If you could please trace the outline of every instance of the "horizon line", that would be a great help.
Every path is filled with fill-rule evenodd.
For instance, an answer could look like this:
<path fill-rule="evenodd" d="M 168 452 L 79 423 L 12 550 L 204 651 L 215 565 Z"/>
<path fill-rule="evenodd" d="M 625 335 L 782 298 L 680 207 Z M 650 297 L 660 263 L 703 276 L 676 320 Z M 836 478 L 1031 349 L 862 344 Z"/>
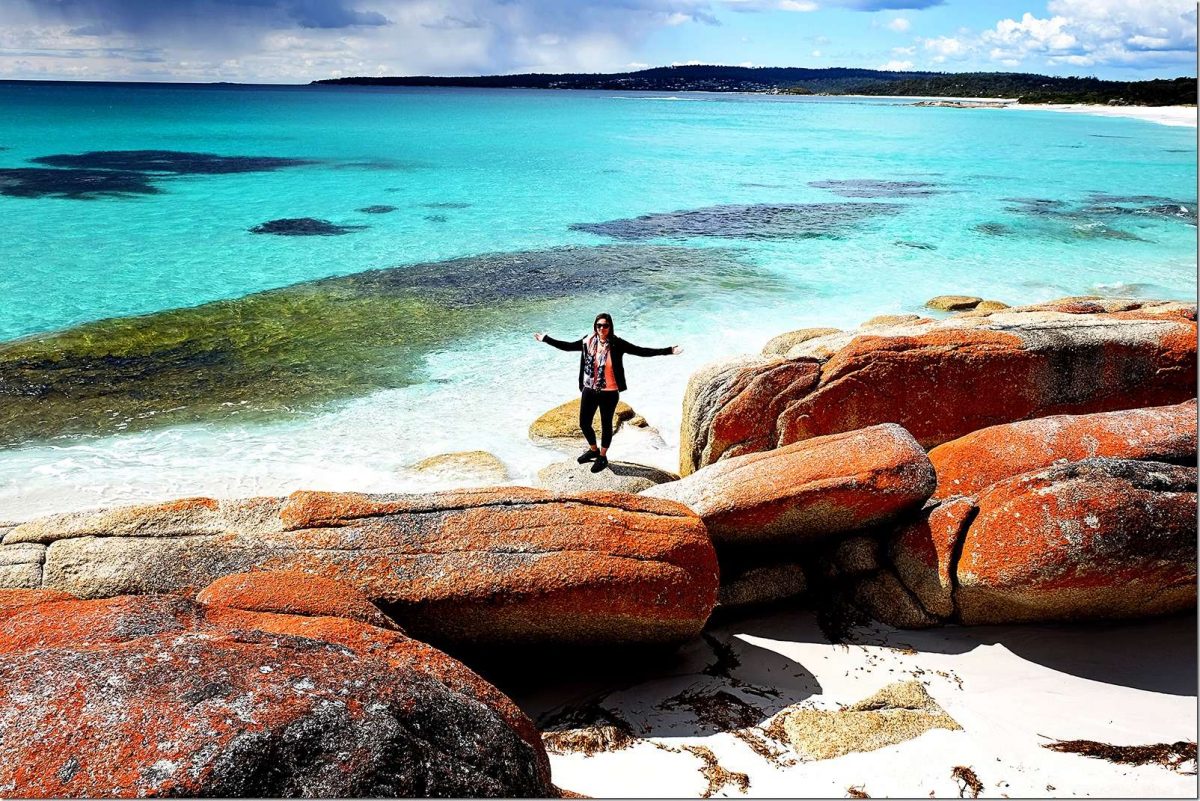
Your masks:
<path fill-rule="evenodd" d="M 159 80 L 147 79 L 131 80 L 92 78 L 0 78 L 0 84 L 100 84 L 145 85 L 232 86 L 306 87 L 328 81 L 363 79 L 387 79 L 392 78 L 409 79 L 432 78 L 440 80 L 540 76 L 579 75 L 600 76 L 631 75 L 660 69 L 721 68 L 748 70 L 851 70 L 890 74 L 935 75 L 1024 75 L 1057 78 L 1086 78 L 1117 83 L 1147 83 L 1152 81 L 1189 79 L 1197 80 L 1197 75 L 1184 74 L 1171 77 L 1161 77 L 1127 80 L 1100 77 L 1096 75 L 1056 75 L 1027 71 L 976 70 L 971 71 L 899 70 L 883 70 L 865 67 L 843 67 L 773 66 L 759 65 L 750 67 L 733 64 L 675 64 L 644 67 L 639 69 L 613 72 L 517 72 L 441 75 L 422 74 L 348 75 L 311 79 L 307 82 L 285 83 L 222 80 L 204 81 L 163 79 Z"/>

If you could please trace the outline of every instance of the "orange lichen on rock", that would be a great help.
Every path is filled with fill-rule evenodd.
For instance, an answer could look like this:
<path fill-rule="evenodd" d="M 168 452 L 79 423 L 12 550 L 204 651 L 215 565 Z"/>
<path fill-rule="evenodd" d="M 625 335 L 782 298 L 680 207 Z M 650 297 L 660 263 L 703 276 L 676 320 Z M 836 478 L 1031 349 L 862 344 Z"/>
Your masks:
<path fill-rule="evenodd" d="M 551 796 L 548 761 L 532 724 L 506 698 L 459 662 L 396 633 L 346 619 L 296 617 L 205 606 L 179 596 L 128 596 L 96 601 L 72 601 L 32 606 L 0 623 L 0 734 L 6 749 L 0 764 L 0 783 L 11 795 L 25 797 L 128 797 L 165 796 L 282 797 Z"/>
<path fill-rule="evenodd" d="M 855 431 L 807 440 L 773 450 L 730 458 L 703 468 L 684 479 L 647 489 L 642 495 L 679 501 L 700 515 L 714 541 L 720 544 L 803 543 L 889 521 L 921 505 L 931 494 L 936 479 L 925 452 L 905 430 L 891 423 Z"/>
<path fill-rule="evenodd" d="M 681 442 L 681 476 L 722 459 L 887 422 L 903 425 L 923 447 L 931 448 L 985 427 L 1054 414 L 1082 414 L 1179 403 L 1196 395 L 1196 324 L 1186 318 L 1188 310 L 1163 304 L 1113 313 L 1103 304 L 1073 313 L 1042 309 L 1006 310 L 979 316 L 962 316 L 924 325 L 861 329 L 794 346 L 787 359 L 743 358 L 705 369 L 693 376 L 686 395 Z M 808 376 L 806 381 L 782 379 L 792 374 Z M 819 381 L 812 381 L 813 367 L 819 367 Z"/>
<path fill-rule="evenodd" d="M 396 625 L 360 592 L 346 582 L 294 571 L 261 571 L 235 574 L 217 579 L 197 595 L 197 601 L 208 605 L 228 607 L 245 610 L 304 616 L 328 616 L 360 621 L 377 627 L 395 629 Z"/>
<path fill-rule="evenodd" d="M 957 567 L 958 586 L 955 597 L 962 622 L 971 624 L 1037 620 L 1133 617 L 1174 612 L 1193 607 L 1196 600 L 1196 468 L 1150 462 L 1097 458 L 1031 472 L 993 484 L 978 497 L 978 514 L 966 533 Z"/>
<path fill-rule="evenodd" d="M 72 594 L 61 591 L 49 589 L 0 589 L 0 618 L 7 617 L 24 608 L 44 603 L 76 599 Z"/>
<path fill-rule="evenodd" d="M 609 492 L 557 494 L 535 488 L 500 488 L 403 496 L 300 492 L 273 506 L 274 517 L 257 512 L 226 532 L 191 536 L 79 537 L 52 542 L 46 552 L 42 584 L 84 597 L 106 597 L 123 593 L 196 592 L 222 576 L 259 571 L 293 571 L 347 582 L 408 630 L 440 641 L 642 643 L 683 641 L 698 634 L 716 602 L 717 566 L 714 548 L 701 520 L 686 507 L 670 501 Z M 300 587 L 291 611 L 302 611 Z"/>
<path fill-rule="evenodd" d="M 823 367 L 821 387 L 789 407 L 780 420 L 780 444 L 886 421 L 902 424 L 924 447 L 932 447 L 988 426 L 1061 412 L 1082 413 L 1180 402 L 1193 394 L 1196 364 L 1195 326 L 1166 320 L 1126 322 L 1131 329 L 1140 323 L 1146 330 L 1125 330 L 1115 323 L 1043 330 L 1031 327 L 1021 336 L 1011 332 L 964 329 L 931 330 L 928 334 L 891 337 L 858 337 Z"/>
<path fill-rule="evenodd" d="M 357 519 L 400 513 L 440 511 L 462 506 L 476 506 L 490 503 L 497 504 L 539 500 L 550 497 L 545 491 L 522 487 L 497 487 L 413 495 L 374 495 L 352 492 L 298 491 L 288 497 L 280 512 L 280 517 L 286 530 L 292 530 L 324 526 L 340 526 Z"/>
<path fill-rule="evenodd" d="M 939 476 L 935 498 L 974 494 L 999 480 L 1064 461 L 1073 461 L 1098 456 L 1177 463 L 1194 462 L 1197 444 L 1197 407 L 1194 399 L 1177 405 L 1080 415 L 1060 415 L 989 427 L 936 447 L 928 454 Z"/>

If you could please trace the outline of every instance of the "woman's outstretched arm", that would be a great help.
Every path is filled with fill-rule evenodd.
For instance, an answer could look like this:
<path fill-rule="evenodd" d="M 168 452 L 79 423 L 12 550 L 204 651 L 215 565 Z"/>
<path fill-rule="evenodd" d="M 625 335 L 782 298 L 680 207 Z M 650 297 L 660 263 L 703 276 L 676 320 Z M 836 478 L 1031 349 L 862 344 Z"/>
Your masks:
<path fill-rule="evenodd" d="M 683 349 L 680 345 L 675 345 L 663 348 L 649 348 L 638 346 L 626 341 L 624 351 L 633 355 L 644 357 L 670 355 L 681 353 Z"/>
<path fill-rule="evenodd" d="M 583 338 L 575 341 L 564 341 L 558 340 L 544 333 L 539 332 L 533 335 L 536 340 L 543 342 L 563 351 L 581 351 L 583 347 Z"/>

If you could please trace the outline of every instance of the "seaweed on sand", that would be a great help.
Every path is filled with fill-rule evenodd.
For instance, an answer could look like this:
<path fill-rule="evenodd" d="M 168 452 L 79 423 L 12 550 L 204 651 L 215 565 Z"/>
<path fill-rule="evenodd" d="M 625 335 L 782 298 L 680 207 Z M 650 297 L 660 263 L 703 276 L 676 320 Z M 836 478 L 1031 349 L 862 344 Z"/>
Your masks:
<path fill-rule="evenodd" d="M 1196 770 L 1182 771 L 1182 767 L 1189 762 L 1197 763 L 1197 743 L 1193 741 L 1179 741 L 1172 743 L 1162 743 L 1138 746 L 1120 746 L 1089 740 L 1057 740 L 1050 743 L 1042 744 L 1044 748 L 1063 753 L 1072 753 L 1108 761 L 1116 764 L 1133 765 L 1143 765 L 1156 764 L 1181 773 L 1194 774 Z"/>
<path fill-rule="evenodd" d="M 634 735 L 632 725 L 616 713 L 600 706 L 598 702 L 591 702 L 580 706 L 567 708 L 547 719 L 542 734 L 542 741 L 551 753 L 581 753 L 589 757 L 597 753 L 621 750 L 637 742 L 639 738 Z"/>
<path fill-rule="evenodd" d="M 720 764 L 714 752 L 707 747 L 687 745 L 682 749 L 696 756 L 702 761 L 700 771 L 708 783 L 708 787 L 701 797 L 709 798 L 728 785 L 733 785 L 743 793 L 749 789 L 750 781 L 748 774 L 728 770 Z"/>
<path fill-rule="evenodd" d="M 959 790 L 960 798 L 967 798 L 970 792 L 970 798 L 978 798 L 984 789 L 984 785 L 978 778 L 974 771 L 970 767 L 964 766 L 955 766 L 951 772 L 952 777 L 957 780 L 960 784 Z"/>
<path fill-rule="evenodd" d="M 716 732 L 726 732 L 751 726 L 762 720 L 765 716 L 761 710 L 729 692 L 718 690 L 710 692 L 687 690 L 665 700 L 658 705 L 660 709 L 669 710 L 684 709 L 692 713 L 700 724 Z"/>

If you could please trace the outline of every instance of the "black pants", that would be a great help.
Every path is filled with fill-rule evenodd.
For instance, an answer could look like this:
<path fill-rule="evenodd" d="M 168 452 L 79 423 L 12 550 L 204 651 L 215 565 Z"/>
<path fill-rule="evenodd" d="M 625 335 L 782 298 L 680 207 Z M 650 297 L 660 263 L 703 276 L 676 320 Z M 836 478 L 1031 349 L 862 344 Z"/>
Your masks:
<path fill-rule="evenodd" d="M 601 447 L 608 449 L 611 443 L 613 434 L 613 420 L 619 396 L 619 391 L 598 391 L 590 389 L 583 389 L 580 407 L 580 429 L 590 446 L 596 446 L 596 437 L 592 424 L 592 420 L 598 407 L 600 411 L 601 431 Z"/>

